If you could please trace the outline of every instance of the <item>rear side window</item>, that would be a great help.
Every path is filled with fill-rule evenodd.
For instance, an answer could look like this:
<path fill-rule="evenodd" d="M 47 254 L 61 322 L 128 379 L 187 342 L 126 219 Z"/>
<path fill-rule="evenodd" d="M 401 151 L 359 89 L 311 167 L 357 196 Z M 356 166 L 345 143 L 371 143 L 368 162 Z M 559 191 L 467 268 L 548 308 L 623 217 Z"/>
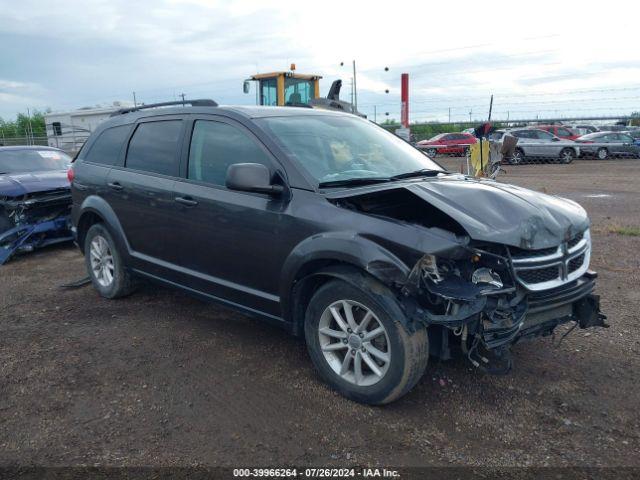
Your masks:
<path fill-rule="evenodd" d="M 84 160 L 89 162 L 111 166 L 117 162 L 123 145 L 128 135 L 130 129 L 130 125 L 125 125 L 107 129 L 102 132 L 96 140 L 85 157 Z"/>
<path fill-rule="evenodd" d="M 224 186 L 226 182 L 226 173 L 229 166 L 235 163 L 259 163 L 271 168 L 271 163 L 267 154 L 258 144 L 255 140 L 246 133 L 235 127 L 221 122 L 200 120 L 195 122 L 189 154 L 188 178 L 217 185 Z"/>
<path fill-rule="evenodd" d="M 141 123 L 137 128 L 129 144 L 126 160 L 126 167 L 132 169 L 172 176 L 178 176 L 178 146 L 182 125 L 182 120 L 168 120 L 162 121 Z"/>

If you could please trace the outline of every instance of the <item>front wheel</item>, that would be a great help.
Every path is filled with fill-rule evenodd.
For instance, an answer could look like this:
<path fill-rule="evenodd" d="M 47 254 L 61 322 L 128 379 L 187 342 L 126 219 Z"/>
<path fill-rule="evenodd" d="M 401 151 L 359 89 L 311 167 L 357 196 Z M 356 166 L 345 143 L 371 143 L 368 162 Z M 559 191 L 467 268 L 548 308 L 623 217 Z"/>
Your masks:
<path fill-rule="evenodd" d="M 384 404 L 394 401 L 408 392 L 421 377 L 428 362 L 428 340 L 426 328 L 420 325 L 411 335 L 398 320 L 399 312 L 382 302 L 373 294 L 341 280 L 332 280 L 320 288 L 312 298 L 306 312 L 305 331 L 306 342 L 312 361 L 322 377 L 330 386 L 346 397 L 367 404 Z"/>
<path fill-rule="evenodd" d="M 430 149 L 426 149 L 426 152 L 427 156 L 431 157 L 435 157 L 437 154 L 437 149 L 433 148 L 428 148 Z"/>
<path fill-rule="evenodd" d="M 510 158 L 509 157 L 508 163 L 514 165 L 521 164 L 524 160 L 524 151 L 518 148 L 514 152 Z"/>

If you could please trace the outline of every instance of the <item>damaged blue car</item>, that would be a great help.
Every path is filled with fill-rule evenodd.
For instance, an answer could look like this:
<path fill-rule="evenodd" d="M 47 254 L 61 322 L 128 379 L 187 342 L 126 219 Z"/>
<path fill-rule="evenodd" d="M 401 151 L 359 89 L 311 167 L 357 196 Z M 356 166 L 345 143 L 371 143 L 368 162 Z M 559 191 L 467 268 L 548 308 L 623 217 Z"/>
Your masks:
<path fill-rule="evenodd" d="M 65 152 L 55 148 L 39 146 L 0 147 L 0 266 L 9 260 L 15 253 L 32 251 L 37 248 L 73 239 L 69 226 L 69 217 L 71 205 L 70 183 L 66 175 L 72 160 Z"/>

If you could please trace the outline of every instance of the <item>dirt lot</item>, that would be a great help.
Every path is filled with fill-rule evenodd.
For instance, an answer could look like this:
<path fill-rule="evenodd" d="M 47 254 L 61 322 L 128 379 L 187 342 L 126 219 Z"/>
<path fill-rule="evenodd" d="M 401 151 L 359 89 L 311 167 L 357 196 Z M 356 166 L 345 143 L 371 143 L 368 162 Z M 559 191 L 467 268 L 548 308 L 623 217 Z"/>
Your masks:
<path fill-rule="evenodd" d="M 515 371 L 506 377 L 487 376 L 473 370 L 466 361 L 432 362 L 419 385 L 400 401 L 379 409 L 346 401 L 319 382 L 302 342 L 273 327 L 182 294 L 150 286 L 123 300 L 102 300 L 91 287 L 65 291 L 58 285 L 84 277 L 83 259 L 73 246 L 51 248 L 15 259 L 0 269 L 0 465 L 225 465 L 348 465 L 381 464 L 399 466 L 436 465 L 640 465 L 640 329 L 640 237 L 611 232 L 622 226 L 640 227 L 640 160 L 579 161 L 569 165 L 533 165 L 509 167 L 500 180 L 572 198 L 589 210 L 593 223 L 594 253 L 591 265 L 600 273 L 598 292 L 612 328 L 573 332 L 558 348 L 549 338 L 519 345 L 514 349 Z M 450 168 L 458 171 L 460 159 L 445 159 Z"/>

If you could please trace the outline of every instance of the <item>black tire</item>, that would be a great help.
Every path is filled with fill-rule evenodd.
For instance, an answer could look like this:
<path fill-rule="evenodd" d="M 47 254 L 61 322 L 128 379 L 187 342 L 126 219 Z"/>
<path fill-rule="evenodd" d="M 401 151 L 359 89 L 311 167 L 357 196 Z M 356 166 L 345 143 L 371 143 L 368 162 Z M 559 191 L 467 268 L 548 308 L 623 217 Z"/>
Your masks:
<path fill-rule="evenodd" d="M 464 147 L 463 152 L 463 156 L 465 156 L 465 157 L 469 155 L 470 151 L 470 147 L 466 146 L 468 147 Z"/>
<path fill-rule="evenodd" d="M 392 300 L 364 290 L 342 280 L 331 280 L 320 288 L 313 296 L 307 309 L 305 320 L 305 336 L 308 350 L 313 363 L 323 379 L 336 391 L 348 398 L 365 404 L 380 405 L 389 403 L 405 395 L 421 378 L 427 365 L 429 354 L 427 330 L 424 326 L 419 326 L 414 333 L 409 334 L 399 320 L 402 313 Z M 378 382 L 368 386 L 361 386 L 346 380 L 333 370 L 322 351 L 319 336 L 319 326 L 323 312 L 333 303 L 346 299 L 359 303 L 374 313 L 379 323 L 383 326 L 388 336 L 390 357 L 388 368 L 385 374 Z M 349 356 L 350 345 L 345 353 Z"/>
<path fill-rule="evenodd" d="M 598 158 L 600 160 L 605 160 L 609 157 L 609 153 L 607 148 L 603 147 L 601 148 L 599 148 L 596 153 L 596 158 Z"/>
<path fill-rule="evenodd" d="M 87 232 L 84 245 L 85 261 L 86 268 L 93 285 L 102 297 L 112 299 L 125 296 L 133 292 L 136 286 L 131 274 L 123 263 L 122 256 L 112 236 L 102 223 L 98 223 L 91 226 Z M 92 267 L 91 252 L 92 241 L 98 237 L 102 237 L 107 243 L 113 262 L 113 266 L 112 281 L 107 285 L 101 284 Z"/>
<path fill-rule="evenodd" d="M 564 164 L 568 164 L 572 163 L 576 156 L 575 151 L 571 148 L 564 148 L 560 153 L 560 163 Z"/>
<path fill-rule="evenodd" d="M 519 148 L 516 148 L 513 155 L 509 158 L 508 163 L 512 165 L 517 165 L 523 163 L 525 158 L 525 155 L 523 150 Z"/>
<path fill-rule="evenodd" d="M 433 148 L 429 148 L 425 150 L 427 151 L 426 152 L 427 156 L 432 157 L 436 157 L 437 153 L 437 149 Z"/>

